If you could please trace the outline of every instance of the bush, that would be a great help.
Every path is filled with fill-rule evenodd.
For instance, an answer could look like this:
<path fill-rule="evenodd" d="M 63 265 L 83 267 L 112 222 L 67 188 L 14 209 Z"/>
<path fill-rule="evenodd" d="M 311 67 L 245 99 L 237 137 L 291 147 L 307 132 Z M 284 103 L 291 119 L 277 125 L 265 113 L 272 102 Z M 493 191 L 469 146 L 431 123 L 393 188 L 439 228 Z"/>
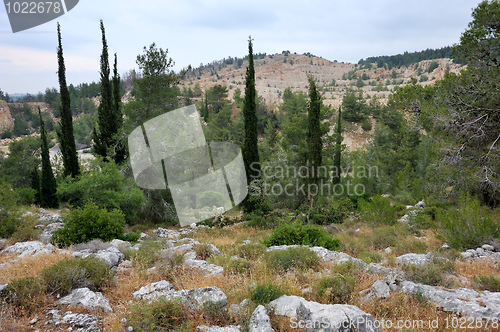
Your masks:
<path fill-rule="evenodd" d="M 240 257 L 245 258 L 243 259 L 255 260 L 259 258 L 260 256 L 264 255 L 266 251 L 266 247 L 262 244 L 258 243 L 248 243 L 250 244 L 245 244 L 240 246 L 236 249 L 234 253 Z"/>
<path fill-rule="evenodd" d="M 198 208 L 209 207 L 221 207 L 225 205 L 225 199 L 223 195 L 221 193 L 213 191 L 206 191 L 201 194 L 199 201 Z"/>
<path fill-rule="evenodd" d="M 322 225 L 328 225 L 334 223 L 338 224 L 342 223 L 349 213 L 353 208 L 353 205 L 348 198 L 342 197 L 344 198 L 337 199 L 325 206 L 316 207 L 309 211 L 308 212 L 309 217 L 309 221 L 315 224 Z"/>
<path fill-rule="evenodd" d="M 303 245 L 320 246 L 330 250 L 337 250 L 340 244 L 339 240 L 331 237 L 321 228 L 311 225 L 304 225 L 296 223 L 297 224 L 283 224 L 277 227 L 265 243 L 266 247 L 282 245 Z"/>
<path fill-rule="evenodd" d="M 364 261 L 364 262 L 368 264 L 373 263 L 378 263 L 382 261 L 382 257 L 379 253 L 375 252 L 370 252 L 367 251 L 360 253 L 357 258 L 358 258 Z"/>
<path fill-rule="evenodd" d="M 107 211 L 106 209 L 100 209 L 94 202 L 88 202 L 85 207 L 73 209 L 66 217 L 65 226 L 57 230 L 53 233 L 51 242 L 58 245 L 67 246 L 76 243 L 83 243 L 95 239 L 101 239 L 104 241 L 109 241 L 118 238 L 124 238 L 123 227 L 125 222 L 125 218 L 123 214 L 120 210 Z"/>
<path fill-rule="evenodd" d="M 475 281 L 478 286 L 481 290 L 487 290 L 491 292 L 500 292 L 500 279 L 499 277 L 478 275 L 480 276 L 475 276 Z"/>
<path fill-rule="evenodd" d="M 361 126 L 364 131 L 370 131 L 372 128 L 372 124 L 370 120 L 370 118 L 366 117 L 361 121 Z"/>
<path fill-rule="evenodd" d="M 111 271 L 107 265 L 99 259 L 93 256 L 89 256 L 85 258 L 66 259 L 44 269 L 41 275 L 46 285 L 48 291 L 54 294 L 64 296 L 69 293 L 74 289 L 78 288 L 87 287 L 93 291 L 102 291 L 104 287 L 108 286 L 112 283 L 113 275 Z"/>
<path fill-rule="evenodd" d="M 433 257 L 432 261 L 427 264 L 423 265 L 414 265 L 412 264 L 403 266 L 403 269 L 410 278 L 419 283 L 434 286 L 440 285 L 449 287 L 450 286 L 443 277 L 443 274 L 451 272 L 455 269 L 453 262 L 443 257 Z"/>
<path fill-rule="evenodd" d="M 27 205 L 31 205 L 36 203 L 37 190 L 30 188 L 19 188 L 15 190 L 18 193 L 20 200 L 21 203 Z"/>
<path fill-rule="evenodd" d="M 229 272 L 246 275 L 250 274 L 252 266 L 250 261 L 243 259 L 235 259 L 227 255 L 219 255 L 209 259 L 208 262 L 218 265 L 223 267 L 225 272 Z"/>
<path fill-rule="evenodd" d="M 260 304 L 264 305 L 280 297 L 286 293 L 281 287 L 276 285 L 269 281 L 265 282 L 261 282 L 256 284 L 250 288 L 250 300 L 256 304 Z"/>
<path fill-rule="evenodd" d="M 93 201 L 98 207 L 107 209 L 109 211 L 116 209 L 122 210 L 128 223 L 138 222 L 138 216 L 144 204 L 145 200 L 141 190 L 133 183 L 126 182 L 118 167 L 113 161 L 105 162 L 98 158 L 91 161 L 87 170 L 83 171 L 77 179 L 67 178 L 58 185 L 58 193 L 60 200 L 68 203 L 72 206 L 79 207 L 84 207 L 89 201 Z"/>
<path fill-rule="evenodd" d="M 391 205 L 389 200 L 379 195 L 377 195 L 372 198 L 371 203 L 363 200 L 359 201 L 358 205 L 358 209 L 362 214 L 367 222 L 392 225 L 396 223 L 396 207 L 392 206 Z"/>
<path fill-rule="evenodd" d="M 143 302 L 135 303 L 129 307 L 129 314 L 127 318 L 127 324 L 132 327 L 134 331 L 174 331 L 182 325 L 186 318 L 184 312 L 181 302 L 178 300 L 168 300 L 164 298 L 161 298 L 156 301 L 150 302 L 151 303 Z"/>
<path fill-rule="evenodd" d="M 249 213 L 258 212 L 262 215 L 264 215 L 271 211 L 271 208 L 268 203 L 264 193 L 263 184 L 262 180 L 253 180 L 249 185 L 248 190 L 248 194 L 244 201 L 242 205 L 244 212 Z"/>
<path fill-rule="evenodd" d="M 45 300 L 45 286 L 42 279 L 34 277 L 28 277 L 11 281 L 4 291 L 6 301 L 14 306 L 23 313 L 28 314 L 40 308 Z"/>
<path fill-rule="evenodd" d="M 13 191 L 9 183 L 7 183 L 4 178 L 0 178 L 0 238 L 6 238 L 11 236 L 16 230 L 20 224 L 19 213 L 17 205 L 19 198 L 17 193 Z"/>
<path fill-rule="evenodd" d="M 304 270 L 317 268 L 319 265 L 319 259 L 317 254 L 307 248 L 303 247 L 299 247 L 295 248 L 290 248 L 286 250 L 281 250 L 270 252 L 267 256 L 267 261 L 269 266 L 276 270 L 285 272 L 291 269 Z"/>
<path fill-rule="evenodd" d="M 209 244 L 205 244 L 201 243 L 199 244 L 195 244 L 193 247 L 194 250 L 196 254 L 196 259 L 205 260 L 213 255 L 212 249 L 210 245 Z"/>
<path fill-rule="evenodd" d="M 159 253 L 162 248 L 162 244 L 157 241 L 150 240 L 144 241 L 137 251 L 130 251 L 130 258 L 134 264 L 140 268 L 144 268 L 144 269 L 152 267 L 156 261 L 160 258 Z"/>
<path fill-rule="evenodd" d="M 500 238 L 500 220 L 498 216 L 498 212 L 492 211 L 487 208 L 481 207 L 479 200 L 471 198 L 470 196 L 462 196 L 459 201 L 459 206 L 455 209 L 442 210 L 438 212 L 438 223 L 439 231 L 443 239 L 452 247 L 458 250 L 476 248 L 481 246 L 491 240 Z"/>
<path fill-rule="evenodd" d="M 358 268 L 352 263 L 343 263 L 334 267 L 331 275 L 323 277 L 319 280 L 316 286 L 316 294 L 320 300 L 326 301 L 329 303 L 342 303 L 346 304 L 351 302 L 356 282 L 355 274 L 358 272 Z"/>

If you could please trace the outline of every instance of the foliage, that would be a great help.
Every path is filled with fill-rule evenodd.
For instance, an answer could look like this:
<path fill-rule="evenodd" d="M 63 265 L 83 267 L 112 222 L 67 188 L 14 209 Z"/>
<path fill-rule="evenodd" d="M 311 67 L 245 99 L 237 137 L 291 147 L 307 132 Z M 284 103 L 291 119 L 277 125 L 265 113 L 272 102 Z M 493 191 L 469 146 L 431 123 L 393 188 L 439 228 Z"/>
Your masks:
<path fill-rule="evenodd" d="M 40 164 L 40 152 L 41 142 L 39 139 L 29 136 L 28 136 L 16 141 L 12 141 L 9 145 L 9 154 L 7 157 L 1 156 L 0 161 L 0 176 L 11 184 L 15 188 L 31 188 L 31 174 L 34 169 L 38 169 Z"/>
<path fill-rule="evenodd" d="M 439 232 L 443 238 L 452 248 L 459 249 L 467 249 L 479 247 L 491 240 L 500 238 L 500 221 L 498 217 L 498 211 L 492 210 L 481 206 L 479 200 L 474 198 L 469 195 L 463 195 L 460 199 L 457 208 L 452 208 L 445 210 L 440 210 L 437 217 Z"/>
<path fill-rule="evenodd" d="M 248 42 L 249 56 L 249 64 L 247 68 L 245 79 L 245 91 L 243 113 L 244 119 L 245 133 L 244 144 L 242 150 L 243 160 L 244 160 L 248 183 L 259 178 L 260 176 L 260 162 L 258 148 L 258 133 L 257 128 L 258 124 L 257 113 L 257 104 L 256 106 L 257 94 L 255 84 L 255 74 L 253 58 L 253 49 L 251 35 Z"/>
<path fill-rule="evenodd" d="M 240 257 L 246 259 L 255 261 L 256 260 L 266 252 L 266 248 L 263 244 L 257 243 L 247 243 L 249 244 L 244 244 L 239 246 L 235 251 L 234 253 Z"/>
<path fill-rule="evenodd" d="M 110 211 L 105 209 L 101 209 L 94 203 L 90 201 L 82 208 L 78 207 L 70 211 L 66 218 L 64 227 L 54 231 L 51 242 L 58 245 L 65 246 L 76 243 L 82 243 L 87 242 L 93 239 L 101 239 L 104 241 L 110 241 L 116 238 L 121 238 L 124 236 L 123 231 L 123 226 L 125 222 L 125 217 L 121 211 L 117 209 Z"/>
<path fill-rule="evenodd" d="M 351 201 L 347 197 L 342 197 L 337 199 L 331 200 L 331 203 L 325 205 L 314 207 L 308 211 L 307 216 L 304 218 L 305 220 L 318 225 L 328 225 L 334 223 L 338 224 L 342 223 L 349 213 L 353 208 Z"/>
<path fill-rule="evenodd" d="M 500 278 L 493 276 L 488 276 L 480 275 L 474 278 L 476 283 L 481 290 L 487 290 L 491 292 L 500 292 Z"/>
<path fill-rule="evenodd" d="M 450 58 L 452 51 L 452 47 L 448 46 L 443 48 L 435 49 L 431 49 L 429 48 L 425 50 L 417 52 L 404 52 L 404 54 L 399 54 L 391 56 L 368 57 L 365 61 L 364 59 L 359 60 L 358 64 L 362 65 L 366 63 L 377 63 L 377 64 L 381 61 L 387 64 L 389 68 L 405 66 L 425 60 L 437 59 L 442 58 Z"/>
<path fill-rule="evenodd" d="M 286 293 L 283 288 L 275 284 L 271 281 L 264 281 L 256 284 L 249 288 L 250 300 L 256 304 L 260 304 L 265 305 L 274 300 L 280 297 Z"/>
<path fill-rule="evenodd" d="M 360 122 L 364 119 L 365 115 L 364 114 L 366 106 L 362 96 L 362 91 L 358 94 L 353 90 L 348 90 L 343 97 L 342 102 L 342 110 L 343 108 L 342 116 L 344 120 L 354 122 Z"/>
<path fill-rule="evenodd" d="M 13 191 L 9 183 L 7 183 L 4 178 L 0 178 L 0 204 L 1 208 L 0 213 L 0 238 L 6 238 L 12 235 L 16 230 L 20 224 L 19 214 L 18 210 L 17 205 L 19 198 L 17 192 Z"/>
<path fill-rule="evenodd" d="M 322 164 L 322 155 L 323 145 L 321 127 L 321 108 L 322 104 L 321 97 L 317 89 L 313 76 L 308 76 L 309 86 L 309 97 L 310 99 L 308 105 L 308 134 L 307 138 L 308 152 L 308 167 L 310 167 L 310 173 L 309 184 L 313 184 L 318 185 L 319 175 L 319 168 Z M 318 194 L 317 192 L 313 193 L 310 192 L 310 206 L 313 206 L 314 197 Z"/>
<path fill-rule="evenodd" d="M 265 243 L 266 247 L 284 245 L 303 245 L 320 246 L 330 250 L 337 250 L 340 243 L 338 239 L 331 237 L 320 228 L 312 225 L 304 225 L 296 223 L 294 224 L 286 224 L 278 225 Z"/>
<path fill-rule="evenodd" d="M 224 206 L 225 200 L 224 196 L 221 193 L 213 191 L 206 191 L 201 194 L 199 201 L 198 208 L 203 207 L 210 207 L 215 206 L 217 207 Z"/>
<path fill-rule="evenodd" d="M 168 300 L 164 298 L 161 298 L 156 301 L 149 302 L 141 302 L 133 304 L 129 307 L 129 314 L 127 317 L 127 324 L 132 327 L 134 331 L 146 331 L 150 332 L 159 331 L 176 331 L 186 319 L 182 303 L 178 300 Z"/>
<path fill-rule="evenodd" d="M 392 225 L 396 223 L 397 217 L 397 208 L 394 206 L 392 206 L 389 200 L 379 195 L 375 195 L 370 202 L 363 200 L 359 201 L 358 210 L 361 211 L 363 216 L 365 220 L 371 223 L 380 224 L 385 224 Z"/>
<path fill-rule="evenodd" d="M 103 162 L 102 159 L 97 158 L 89 162 L 88 166 L 77 179 L 66 178 L 59 184 L 58 193 L 61 200 L 75 207 L 83 207 L 89 201 L 91 201 L 101 208 L 105 208 L 109 210 L 120 209 L 126 217 L 127 222 L 132 223 L 137 221 L 144 205 L 145 199 L 140 189 L 137 188 L 134 183 L 125 180 L 118 167 L 113 161 Z"/>
<path fill-rule="evenodd" d="M 12 280 L 4 291 L 6 302 L 11 304 L 17 308 L 23 313 L 28 315 L 32 312 L 40 308 L 45 299 L 45 287 L 43 282 L 40 278 L 34 277 L 27 277 L 15 280 Z"/>
<path fill-rule="evenodd" d="M 160 258 L 159 253 L 162 247 L 160 242 L 152 240 L 142 241 L 142 244 L 137 251 L 133 250 L 130 254 L 130 258 L 134 264 L 144 269 L 148 268 L 153 266 L 156 261 Z"/>
<path fill-rule="evenodd" d="M 286 272 L 291 269 L 304 271 L 310 269 L 316 269 L 319 265 L 319 259 L 317 254 L 307 248 L 303 247 L 299 247 L 295 248 L 289 248 L 285 250 L 280 250 L 271 252 L 267 254 L 266 260 L 269 266 L 275 270 L 278 271 Z"/>
<path fill-rule="evenodd" d="M 91 255 L 85 258 L 66 259 L 44 269 L 41 274 L 41 277 L 44 281 L 47 292 L 60 296 L 64 296 L 71 292 L 71 290 L 78 288 L 86 287 L 93 291 L 102 291 L 104 287 L 111 285 L 113 278 L 113 274 L 107 265 L 103 261 Z"/>
<path fill-rule="evenodd" d="M 80 171 L 79 168 L 76 146 L 74 137 L 73 128 L 70 96 L 66 81 L 65 68 L 62 45 L 61 38 L 60 26 L 58 22 L 57 28 L 58 36 L 58 46 L 57 50 L 58 64 L 58 74 L 60 89 L 61 104 L 60 109 L 61 120 L 59 125 L 56 130 L 60 145 L 63 158 L 64 172 L 64 176 L 70 176 L 74 178 L 78 176 Z"/>
<path fill-rule="evenodd" d="M 43 121 L 40 108 L 38 108 L 40 118 L 41 144 L 42 170 L 41 175 L 40 190 L 39 194 L 40 198 L 40 206 L 47 208 L 59 208 L 59 201 L 57 195 L 57 184 L 53 172 L 50 160 L 49 150 L 47 140 L 47 133 L 46 133 L 44 121 Z"/>
<path fill-rule="evenodd" d="M 357 270 L 356 266 L 352 263 L 343 263 L 334 267 L 332 274 L 321 278 L 316 285 L 316 294 L 320 299 L 324 299 L 329 303 L 334 303 L 347 304 L 351 302 L 356 282 L 355 274 Z"/>
<path fill-rule="evenodd" d="M 454 271 L 454 266 L 453 262 L 443 257 L 433 257 L 431 262 L 424 265 L 415 265 L 411 264 L 403 266 L 403 269 L 409 277 L 419 283 L 434 286 L 449 286 L 443 276 L 445 273 L 449 273 Z"/>

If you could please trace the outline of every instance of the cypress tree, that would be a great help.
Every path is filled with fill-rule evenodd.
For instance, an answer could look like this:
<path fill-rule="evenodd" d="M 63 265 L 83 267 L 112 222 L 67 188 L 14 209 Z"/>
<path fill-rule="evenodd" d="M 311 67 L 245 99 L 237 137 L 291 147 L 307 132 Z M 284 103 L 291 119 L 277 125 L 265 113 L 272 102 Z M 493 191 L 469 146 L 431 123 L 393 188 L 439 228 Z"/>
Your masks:
<path fill-rule="evenodd" d="M 113 108 L 112 131 L 112 136 L 111 145 L 113 145 L 113 153 L 112 157 L 117 164 L 126 159 L 126 150 L 122 140 L 119 136 L 121 130 L 123 126 L 123 116 L 121 100 L 120 84 L 121 82 L 117 67 L 117 55 L 115 52 L 114 57 L 113 75 L 112 82 L 112 104 Z"/>
<path fill-rule="evenodd" d="M 97 126 L 93 131 L 94 137 L 94 149 L 95 153 L 101 156 L 106 160 L 107 158 L 107 150 L 111 142 L 113 134 L 115 116 L 114 111 L 112 85 L 109 77 L 110 75 L 109 58 L 108 49 L 103 22 L 101 19 L 100 26 L 102 34 L 102 44 L 103 46 L 100 61 L 100 101 L 98 109 Z"/>
<path fill-rule="evenodd" d="M 308 143 L 308 160 L 310 171 L 309 173 L 310 177 L 310 183 L 317 186 L 310 186 L 318 188 L 319 172 L 322 161 L 322 139 L 320 115 L 321 107 L 321 97 L 317 89 L 316 85 L 312 76 L 308 76 L 309 84 L 309 95 L 310 99 L 308 105 L 308 135 L 307 139 Z M 310 197 L 310 207 L 312 208 L 314 197 L 318 192 L 313 193 L 309 193 Z"/>
<path fill-rule="evenodd" d="M 257 110 L 256 100 L 257 94 L 255 84 L 255 75 L 253 57 L 253 53 L 252 40 L 250 35 L 249 40 L 249 64 L 246 72 L 245 93 L 243 110 L 245 131 L 244 144 L 242 151 L 242 153 L 245 165 L 248 183 L 260 176 L 260 165 L 258 149 L 258 137 L 256 108 Z"/>
<path fill-rule="evenodd" d="M 342 135 L 341 118 L 341 107 L 339 107 L 339 112 L 337 120 L 336 131 L 336 143 L 335 147 L 333 165 L 334 163 L 334 172 L 332 180 L 333 184 L 335 185 L 340 183 L 341 167 L 341 156 L 342 148 L 341 144 L 343 139 Z"/>
<path fill-rule="evenodd" d="M 51 208 L 55 208 L 59 207 L 59 204 L 57 196 L 57 184 L 51 167 L 49 151 L 46 134 L 44 121 L 43 121 L 40 109 L 38 106 L 39 115 L 40 119 L 41 143 L 42 172 L 40 188 L 40 203 L 41 207 Z"/>
<path fill-rule="evenodd" d="M 58 22 L 57 26 L 58 38 L 58 47 L 57 51 L 58 61 L 58 76 L 60 88 L 60 97 L 61 101 L 60 110 L 60 114 L 61 120 L 59 125 L 56 130 L 62 153 L 64 170 L 64 176 L 70 176 L 74 178 L 79 175 L 79 169 L 78 158 L 73 130 L 73 122 L 70 103 L 70 96 L 66 81 L 65 72 L 65 68 L 60 30 L 60 26 Z"/>

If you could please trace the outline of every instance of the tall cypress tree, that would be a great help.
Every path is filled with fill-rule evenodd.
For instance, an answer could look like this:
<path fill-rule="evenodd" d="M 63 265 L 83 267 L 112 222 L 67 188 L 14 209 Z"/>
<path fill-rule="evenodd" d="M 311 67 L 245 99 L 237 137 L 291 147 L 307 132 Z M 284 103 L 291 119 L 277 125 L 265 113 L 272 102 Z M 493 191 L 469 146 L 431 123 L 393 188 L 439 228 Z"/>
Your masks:
<path fill-rule="evenodd" d="M 322 161 L 322 139 L 320 115 L 321 107 L 321 97 L 318 91 L 313 76 L 308 76 L 309 84 L 309 95 L 310 99 L 308 105 L 308 135 L 307 139 L 308 143 L 308 160 L 310 171 L 310 183 L 318 186 L 319 178 L 319 172 Z M 313 193 L 310 193 L 310 207 L 312 208 L 314 198 L 317 194 L 317 192 Z"/>
<path fill-rule="evenodd" d="M 57 196 L 57 184 L 52 169 L 50 162 L 50 158 L 44 121 L 43 121 L 40 108 L 38 106 L 39 115 L 40 119 L 41 143 L 42 172 L 40 190 L 40 203 L 41 207 L 51 208 L 55 208 L 59 207 L 59 204 Z"/>
<path fill-rule="evenodd" d="M 75 140 L 73 130 L 73 122 L 70 103 L 70 96 L 66 81 L 65 72 L 65 68 L 60 30 L 60 26 L 58 22 L 57 26 L 58 38 L 58 47 L 57 51 L 58 61 L 58 76 L 60 88 L 60 97 L 61 101 L 60 110 L 60 114 L 61 120 L 59 125 L 56 130 L 62 153 L 64 170 L 64 176 L 70 176 L 74 178 L 79 175 L 79 166 Z"/>
<path fill-rule="evenodd" d="M 246 72 L 245 93 L 243 110 L 245 131 L 244 144 L 242 151 L 242 153 L 245 165 L 248 183 L 260 176 L 260 163 L 258 149 L 258 137 L 257 124 L 258 122 L 256 112 L 257 108 L 256 101 L 257 94 L 255 84 L 255 75 L 253 57 L 253 53 L 252 40 L 250 35 L 249 40 L 249 64 Z"/>
<path fill-rule="evenodd" d="M 102 19 L 100 22 L 100 26 L 102 34 L 102 44 L 103 46 L 100 61 L 100 101 L 98 109 L 97 126 L 93 131 L 94 147 L 95 153 L 107 159 L 107 150 L 111 142 L 114 131 L 115 120 L 112 85 L 110 79 L 110 73 L 108 47 L 105 35 L 105 30 Z"/>
<path fill-rule="evenodd" d="M 334 157 L 333 161 L 334 167 L 334 172 L 333 176 L 332 181 L 334 185 L 340 183 L 341 169 L 341 156 L 342 148 L 341 144 L 343 139 L 342 135 L 341 118 L 341 107 L 339 107 L 339 111 L 337 120 L 336 131 L 336 143 L 334 153 Z"/>
<path fill-rule="evenodd" d="M 125 160 L 126 156 L 126 150 L 125 145 L 123 142 L 123 135 L 119 136 L 123 127 L 123 116 L 121 99 L 120 84 L 121 82 L 117 67 L 117 55 L 115 52 L 114 57 L 114 61 L 112 83 L 112 104 L 113 108 L 112 115 L 112 136 L 110 144 L 113 146 L 113 152 L 112 157 L 116 163 L 120 163 L 121 161 Z"/>

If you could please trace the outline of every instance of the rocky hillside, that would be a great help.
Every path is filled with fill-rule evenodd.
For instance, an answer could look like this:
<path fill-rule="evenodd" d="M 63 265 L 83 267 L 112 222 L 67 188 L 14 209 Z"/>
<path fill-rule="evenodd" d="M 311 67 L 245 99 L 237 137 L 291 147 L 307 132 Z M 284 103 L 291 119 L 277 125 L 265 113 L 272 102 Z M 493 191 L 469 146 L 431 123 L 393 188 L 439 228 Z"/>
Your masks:
<path fill-rule="evenodd" d="M 365 95 L 379 98 L 382 102 L 386 101 L 389 94 L 399 86 L 403 86 L 409 83 L 412 77 L 417 79 L 421 85 L 433 84 L 437 80 L 442 79 L 446 71 L 459 72 L 461 65 L 453 63 L 451 59 L 445 59 L 425 60 L 413 65 L 390 69 L 382 67 L 378 68 L 374 63 L 371 69 L 354 64 L 331 61 L 315 56 L 286 53 L 282 54 L 267 55 L 261 58 L 254 59 L 255 64 L 256 86 L 259 95 L 264 97 L 267 103 L 274 108 L 281 102 L 281 97 L 284 90 L 289 87 L 294 91 L 308 91 L 307 75 L 313 75 L 323 95 L 324 103 L 335 107 L 339 106 L 347 89 L 354 87 L 359 78 L 365 84 L 362 88 Z M 223 61 L 216 61 L 211 64 L 190 71 L 187 76 L 181 83 L 181 87 L 194 89 L 197 83 L 203 92 L 217 84 L 228 86 L 230 99 L 238 87 L 243 95 L 245 84 L 245 74 L 248 63 L 247 59 L 241 63 L 241 68 L 236 61 L 230 65 Z M 429 72 L 429 68 L 434 61 L 438 66 Z"/>

